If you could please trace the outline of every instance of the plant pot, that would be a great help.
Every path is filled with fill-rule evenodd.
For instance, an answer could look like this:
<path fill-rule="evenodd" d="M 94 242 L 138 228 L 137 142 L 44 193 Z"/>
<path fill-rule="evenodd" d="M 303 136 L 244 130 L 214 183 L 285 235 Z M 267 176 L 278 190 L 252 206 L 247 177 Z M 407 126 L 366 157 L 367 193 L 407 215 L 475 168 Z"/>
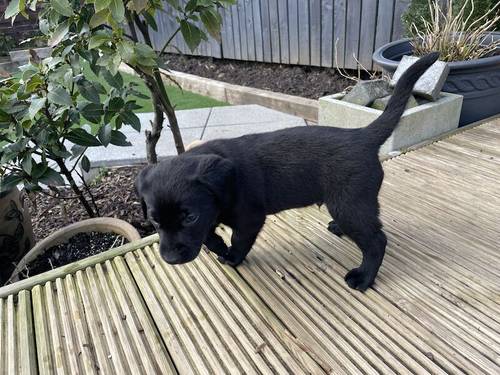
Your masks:
<path fill-rule="evenodd" d="M 492 116 L 500 113 L 500 55 L 478 59 L 463 61 L 449 62 L 450 72 L 443 88 L 443 91 L 464 96 L 459 126 L 463 126 Z M 403 55 L 412 55 L 413 49 L 409 39 L 403 39 L 385 45 L 376 50 L 373 55 L 374 62 L 391 74 L 395 71 Z M 494 37 L 500 39 L 500 33 L 492 33 Z"/>
<path fill-rule="evenodd" d="M 0 193 L 0 284 L 3 284 L 8 278 L 14 268 L 14 264 L 26 254 L 30 250 L 34 243 L 30 211 L 24 207 L 20 192 L 17 188 L 8 192 Z"/>
<path fill-rule="evenodd" d="M 56 231 L 35 245 L 20 261 L 15 268 L 10 279 L 13 282 L 19 280 L 18 274 L 26 267 L 26 265 L 33 261 L 39 256 L 52 247 L 68 241 L 72 237 L 79 233 L 91 232 L 112 233 L 120 235 L 127 239 L 130 242 L 139 240 L 141 237 L 138 231 L 130 224 L 122 220 L 114 218 L 92 218 L 69 225 Z"/>
<path fill-rule="evenodd" d="M 398 125 L 386 142 L 381 146 L 379 154 L 386 155 L 393 151 L 398 151 L 454 129 L 458 127 L 460 112 L 462 101 L 462 96 L 448 93 L 442 93 L 440 98 L 434 102 L 429 102 L 406 110 L 403 114 Z M 341 93 L 319 98 L 319 124 L 344 128 L 358 128 L 367 126 L 382 114 L 381 110 L 350 103 L 341 100 L 344 94 Z"/>

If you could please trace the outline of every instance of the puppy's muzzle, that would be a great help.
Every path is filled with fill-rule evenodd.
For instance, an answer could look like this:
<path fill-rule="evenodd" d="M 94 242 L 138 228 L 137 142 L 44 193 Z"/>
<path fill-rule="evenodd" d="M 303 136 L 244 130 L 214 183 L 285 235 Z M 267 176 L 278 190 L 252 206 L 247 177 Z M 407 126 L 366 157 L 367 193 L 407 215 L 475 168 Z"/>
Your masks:
<path fill-rule="evenodd" d="M 181 244 L 176 246 L 172 248 L 162 248 L 160 243 L 160 254 L 163 260 L 169 264 L 173 265 L 178 264 L 183 264 L 191 261 L 195 259 L 198 255 L 200 250 L 194 250 L 187 247 Z"/>

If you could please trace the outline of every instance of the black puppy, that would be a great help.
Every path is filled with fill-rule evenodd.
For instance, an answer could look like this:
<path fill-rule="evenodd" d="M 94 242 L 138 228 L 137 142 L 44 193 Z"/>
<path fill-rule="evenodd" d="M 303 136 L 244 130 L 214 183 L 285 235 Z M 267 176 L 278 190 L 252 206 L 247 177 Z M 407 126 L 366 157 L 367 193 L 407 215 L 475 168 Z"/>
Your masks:
<path fill-rule="evenodd" d="M 334 220 L 328 226 L 332 232 L 349 236 L 361 249 L 363 256 L 361 266 L 348 272 L 345 279 L 349 287 L 364 291 L 372 285 L 383 259 L 387 242 L 379 217 L 378 193 L 383 179 L 383 172 L 378 156 L 379 149 L 397 125 L 416 81 L 439 58 L 436 52 L 422 58 L 409 68 L 400 79 L 384 113 L 366 128 L 346 129 L 319 126 L 297 127 L 267 133 L 247 135 L 232 139 L 209 141 L 186 152 L 141 171 L 136 181 L 136 189 L 141 198 L 144 211 L 160 234 L 160 252 L 164 260 L 171 264 L 186 263 L 196 258 L 203 243 L 225 263 L 235 266 L 242 262 L 250 250 L 265 221 L 266 215 L 288 209 L 325 203 Z M 233 228 L 230 248 L 214 231 L 220 222 Z"/>

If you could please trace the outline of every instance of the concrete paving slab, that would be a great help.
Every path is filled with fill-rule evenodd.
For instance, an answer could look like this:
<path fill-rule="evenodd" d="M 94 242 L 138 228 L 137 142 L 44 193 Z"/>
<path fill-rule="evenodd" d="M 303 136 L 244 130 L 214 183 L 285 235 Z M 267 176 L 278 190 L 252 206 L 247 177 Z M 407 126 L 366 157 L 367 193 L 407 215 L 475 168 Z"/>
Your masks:
<path fill-rule="evenodd" d="M 223 138 L 224 139 L 238 137 L 246 134 L 267 132 L 298 126 L 304 126 L 306 125 L 303 119 L 298 119 L 301 121 L 285 121 L 277 122 L 255 123 L 250 123 L 235 125 L 210 126 L 206 128 L 202 138 L 204 141 Z"/>
<path fill-rule="evenodd" d="M 192 128 L 205 127 L 209 115 L 211 111 L 211 108 L 202 108 L 200 109 L 184 110 L 176 111 L 178 122 L 181 129 L 188 128 Z M 148 113 L 138 113 L 137 115 L 141 121 L 141 132 L 145 132 L 143 131 L 151 128 L 151 122 L 154 117 L 154 113 L 150 112 Z M 128 134 L 131 133 L 137 133 L 133 128 L 129 126 L 122 127 L 123 132 Z M 168 123 L 168 120 L 165 118 L 165 127 Z"/>
<path fill-rule="evenodd" d="M 127 138 L 132 144 L 132 146 L 122 147 L 110 145 L 107 147 L 97 147 L 89 148 L 86 154 L 90 161 L 92 168 L 130 165 L 144 163 L 146 160 L 146 152 L 145 137 L 143 132 L 140 133 L 137 132 L 133 133 L 127 133 Z M 169 129 L 164 129 L 157 146 L 157 152 L 160 158 L 163 157 L 177 154 L 172 136 Z M 181 129 L 181 133 L 185 144 L 201 138 L 203 128 L 193 128 Z"/>
<path fill-rule="evenodd" d="M 301 118 L 277 111 L 258 105 L 240 105 L 242 106 L 222 107 L 214 107 L 207 124 L 208 127 L 212 126 L 231 125 L 254 123 L 267 123 L 275 121 L 277 122 L 296 121 L 299 119 L 303 121 Z"/>
<path fill-rule="evenodd" d="M 197 139 L 210 140 L 220 138 L 230 138 L 252 133 L 272 131 L 289 127 L 307 125 L 303 119 L 276 111 L 257 105 L 243 105 L 241 106 L 208 108 L 176 111 L 178 118 L 182 136 L 186 145 Z M 150 128 L 150 122 L 153 118 L 153 113 L 142 113 L 137 115 L 141 119 L 142 128 L 140 134 L 130 127 L 121 128 L 133 146 L 125 147 L 114 146 L 89 148 L 87 154 L 93 168 L 130 165 L 144 163 L 146 159 L 146 152 L 144 131 Z M 170 130 L 165 127 L 156 150 L 160 158 L 177 154 Z"/>

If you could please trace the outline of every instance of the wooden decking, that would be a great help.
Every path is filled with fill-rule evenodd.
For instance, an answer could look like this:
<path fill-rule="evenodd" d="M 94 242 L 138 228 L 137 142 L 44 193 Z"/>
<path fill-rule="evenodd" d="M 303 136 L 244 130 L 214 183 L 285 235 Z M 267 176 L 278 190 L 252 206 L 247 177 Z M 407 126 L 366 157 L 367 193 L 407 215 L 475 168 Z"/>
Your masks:
<path fill-rule="evenodd" d="M 155 237 L 106 253 L 107 260 L 94 258 L 0 289 L 0 374 L 65 374 L 88 373 L 105 374 L 234 373 L 299 374 L 303 373 L 362 374 L 446 373 L 500 374 L 500 124 L 497 120 L 385 162 L 386 177 L 381 194 L 382 217 L 389 240 L 386 257 L 374 288 L 363 294 L 349 289 L 343 281 L 344 274 L 360 262 L 360 252 L 350 241 L 334 237 L 325 229 L 330 218 L 324 210 L 313 207 L 290 211 L 270 217 L 247 261 L 236 270 L 219 264 L 211 255 L 204 254 L 192 264 L 171 267 L 159 259 Z"/>

